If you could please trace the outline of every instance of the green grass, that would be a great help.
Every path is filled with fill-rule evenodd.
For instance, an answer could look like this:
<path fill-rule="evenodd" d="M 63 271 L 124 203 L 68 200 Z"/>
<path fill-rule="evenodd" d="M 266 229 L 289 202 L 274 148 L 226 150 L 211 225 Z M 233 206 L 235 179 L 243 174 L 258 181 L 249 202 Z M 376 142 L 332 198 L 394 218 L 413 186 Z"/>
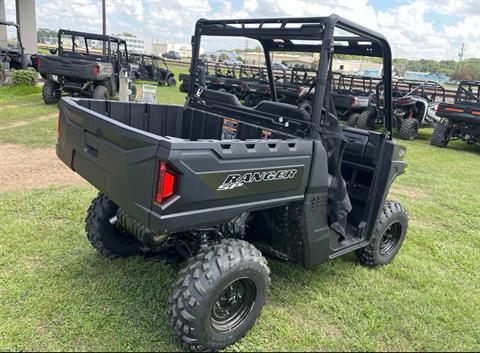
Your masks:
<path fill-rule="evenodd" d="M 186 94 L 179 92 L 180 81 L 179 78 L 180 73 L 187 73 L 189 68 L 185 67 L 175 66 L 170 65 L 169 68 L 175 75 L 177 83 L 176 87 L 169 87 L 165 85 L 157 86 L 157 102 L 164 104 L 177 104 L 184 105 L 185 101 Z M 137 89 L 141 92 L 141 86 L 143 83 L 152 85 L 156 85 L 156 82 L 148 81 L 140 81 L 136 81 Z"/>
<path fill-rule="evenodd" d="M 16 86 L 12 87 L 4 86 L 0 88 L 0 107 L 1 111 L 0 118 L 0 127 L 4 127 L 19 121 L 26 121 L 37 118 L 40 116 L 52 115 L 58 111 L 56 106 L 46 105 L 43 101 L 41 95 L 41 86 Z"/>
<path fill-rule="evenodd" d="M 228 349 L 234 351 L 386 350 L 391 351 L 480 351 L 480 263 L 478 259 L 480 251 L 480 188 L 480 148 L 460 141 L 451 143 L 445 150 L 429 146 L 430 130 L 422 128 L 418 141 L 398 141 L 407 147 L 408 172 L 397 179 L 391 191 L 390 199 L 400 200 L 408 209 L 410 218 L 408 236 L 400 253 L 391 265 L 376 269 L 367 269 L 359 265 L 351 254 L 310 270 L 271 260 L 272 286 L 268 302 L 258 322 L 245 338 Z M 106 350 L 167 351 L 180 349 L 168 324 L 166 301 L 178 270 L 162 262 L 148 262 L 139 257 L 123 260 L 108 261 L 95 252 L 86 239 L 84 229 L 85 212 L 96 191 L 89 186 L 0 193 L 0 350 L 48 350 L 101 351 Z M 0 140 L 32 146 L 52 143 L 55 137 L 54 122 L 48 121 L 0 131 Z M 170 91 L 177 92 L 174 88 L 159 87 L 165 103 Z M 41 134 L 43 124 L 51 126 Z M 178 102 L 184 97 L 177 93 Z"/>

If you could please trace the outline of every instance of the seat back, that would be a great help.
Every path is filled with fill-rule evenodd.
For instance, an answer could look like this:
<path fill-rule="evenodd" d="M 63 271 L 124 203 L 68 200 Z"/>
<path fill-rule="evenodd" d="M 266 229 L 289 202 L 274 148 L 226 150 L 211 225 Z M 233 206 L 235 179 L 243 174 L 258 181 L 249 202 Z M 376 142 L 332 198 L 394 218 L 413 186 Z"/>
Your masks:
<path fill-rule="evenodd" d="M 253 108 L 255 110 L 261 112 L 269 113 L 275 115 L 281 116 L 302 121 L 309 121 L 312 119 L 308 113 L 304 108 L 284 103 L 269 101 L 261 101 L 258 105 Z"/>

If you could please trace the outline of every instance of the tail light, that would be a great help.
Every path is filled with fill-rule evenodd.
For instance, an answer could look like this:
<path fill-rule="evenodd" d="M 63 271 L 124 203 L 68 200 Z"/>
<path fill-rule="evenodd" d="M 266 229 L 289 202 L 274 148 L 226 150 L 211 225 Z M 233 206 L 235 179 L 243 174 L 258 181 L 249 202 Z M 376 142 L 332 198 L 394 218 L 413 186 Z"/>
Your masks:
<path fill-rule="evenodd" d="M 355 105 L 356 101 L 356 99 L 355 98 L 351 98 L 351 102 L 350 105 L 353 106 Z"/>
<path fill-rule="evenodd" d="M 37 71 L 40 67 L 41 63 L 40 58 L 36 57 L 38 58 L 34 59 L 36 60 Z"/>
<path fill-rule="evenodd" d="M 178 175 L 174 172 L 167 166 L 165 162 L 160 162 L 158 172 L 157 185 L 155 197 L 155 201 L 157 204 L 161 204 L 175 195 L 177 184 L 178 186 Z"/>
<path fill-rule="evenodd" d="M 454 108 L 450 107 L 446 107 L 448 108 L 445 108 L 445 111 L 455 112 L 459 113 L 463 113 L 466 112 L 462 109 Z"/>
<path fill-rule="evenodd" d="M 94 65 L 93 68 L 93 74 L 95 77 L 99 75 L 100 71 L 100 69 L 98 65 Z"/>

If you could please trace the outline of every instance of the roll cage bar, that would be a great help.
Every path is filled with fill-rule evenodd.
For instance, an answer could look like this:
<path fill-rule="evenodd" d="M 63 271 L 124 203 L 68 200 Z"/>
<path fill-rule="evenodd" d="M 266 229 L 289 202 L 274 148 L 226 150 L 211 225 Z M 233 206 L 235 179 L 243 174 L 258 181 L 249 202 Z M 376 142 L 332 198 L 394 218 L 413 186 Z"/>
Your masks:
<path fill-rule="evenodd" d="M 161 56 L 152 55 L 137 53 L 130 53 L 129 56 L 131 62 L 134 62 L 134 59 L 138 59 L 139 61 L 135 63 L 141 64 L 145 64 L 145 58 L 151 59 L 153 63 L 157 65 L 157 67 L 159 67 L 158 62 L 162 63 L 168 71 L 169 68 L 164 58 L 160 57 Z"/>
<path fill-rule="evenodd" d="M 462 80 L 460 83 L 456 93 L 455 103 L 474 104 L 480 104 L 480 81 L 468 81 Z M 477 92 L 472 88 L 476 87 L 476 91 Z"/>
<path fill-rule="evenodd" d="M 17 42 L 20 47 L 23 52 L 24 50 L 24 48 L 21 39 L 20 26 L 17 24 L 13 22 L 5 21 L 0 21 L 0 25 L 16 27 L 17 37 Z"/>
<path fill-rule="evenodd" d="M 317 70 L 317 78 L 315 84 L 315 93 L 312 111 L 312 123 L 318 131 L 325 124 L 322 112 L 326 104 L 325 95 L 330 79 L 330 64 L 333 54 L 343 54 L 383 58 L 383 79 L 385 100 L 384 104 L 385 122 L 385 134 L 388 139 L 392 139 L 392 56 L 389 43 L 384 36 L 337 15 L 333 14 L 327 17 L 295 18 L 209 20 L 201 19 L 197 21 L 194 35 L 192 39 L 192 59 L 190 68 L 191 82 L 194 83 L 198 81 L 198 65 L 201 36 L 218 36 L 245 37 L 259 41 L 263 48 L 264 52 L 272 98 L 273 101 L 277 101 L 275 82 L 271 66 L 270 51 L 316 52 L 320 54 L 320 58 L 326 58 L 326 60 L 320 60 Z M 195 95 L 195 84 L 191 84 L 189 91 L 190 98 Z M 334 36 L 334 29 L 340 29 L 348 34 Z M 318 43 L 308 43 L 308 41 L 315 41 Z M 319 136 L 316 132 L 312 135 Z"/>
<path fill-rule="evenodd" d="M 62 35 L 71 36 L 72 40 L 72 50 L 74 53 L 76 48 L 75 39 L 76 37 L 80 37 L 84 39 L 85 48 L 88 54 L 90 51 L 88 45 L 88 39 L 101 41 L 107 43 L 106 53 L 110 61 L 111 53 L 111 43 L 117 43 L 117 53 L 119 58 L 122 58 L 120 46 L 124 46 L 125 57 L 125 61 L 128 62 L 128 52 L 127 45 L 126 41 L 116 37 L 97 34 L 60 29 L 58 33 L 58 52 L 61 53 L 63 52 L 62 39 Z"/>
<path fill-rule="evenodd" d="M 408 93 L 402 96 L 403 97 L 414 95 L 419 95 L 422 97 L 430 99 L 432 102 L 436 100 L 437 95 L 440 95 L 442 97 L 442 101 L 445 102 L 445 90 L 443 86 L 434 81 L 420 81 L 414 80 L 400 79 L 396 81 L 393 89 L 397 90 L 399 85 L 408 85 Z"/>

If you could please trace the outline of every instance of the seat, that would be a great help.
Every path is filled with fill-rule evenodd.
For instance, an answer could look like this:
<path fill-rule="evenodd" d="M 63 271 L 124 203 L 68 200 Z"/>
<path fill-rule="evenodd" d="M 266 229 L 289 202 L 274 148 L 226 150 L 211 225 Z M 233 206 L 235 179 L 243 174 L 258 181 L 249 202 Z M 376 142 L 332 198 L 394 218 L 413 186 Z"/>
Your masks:
<path fill-rule="evenodd" d="M 255 110 L 261 112 L 269 113 L 275 115 L 298 120 L 303 121 L 309 121 L 312 119 L 308 113 L 304 108 L 284 103 L 269 101 L 261 101 L 258 105 L 253 108 Z"/>
<path fill-rule="evenodd" d="M 215 101 L 222 103 L 241 106 L 242 105 L 241 103 L 235 95 L 227 92 L 214 90 L 210 89 L 204 89 L 201 96 L 204 99 Z"/>

